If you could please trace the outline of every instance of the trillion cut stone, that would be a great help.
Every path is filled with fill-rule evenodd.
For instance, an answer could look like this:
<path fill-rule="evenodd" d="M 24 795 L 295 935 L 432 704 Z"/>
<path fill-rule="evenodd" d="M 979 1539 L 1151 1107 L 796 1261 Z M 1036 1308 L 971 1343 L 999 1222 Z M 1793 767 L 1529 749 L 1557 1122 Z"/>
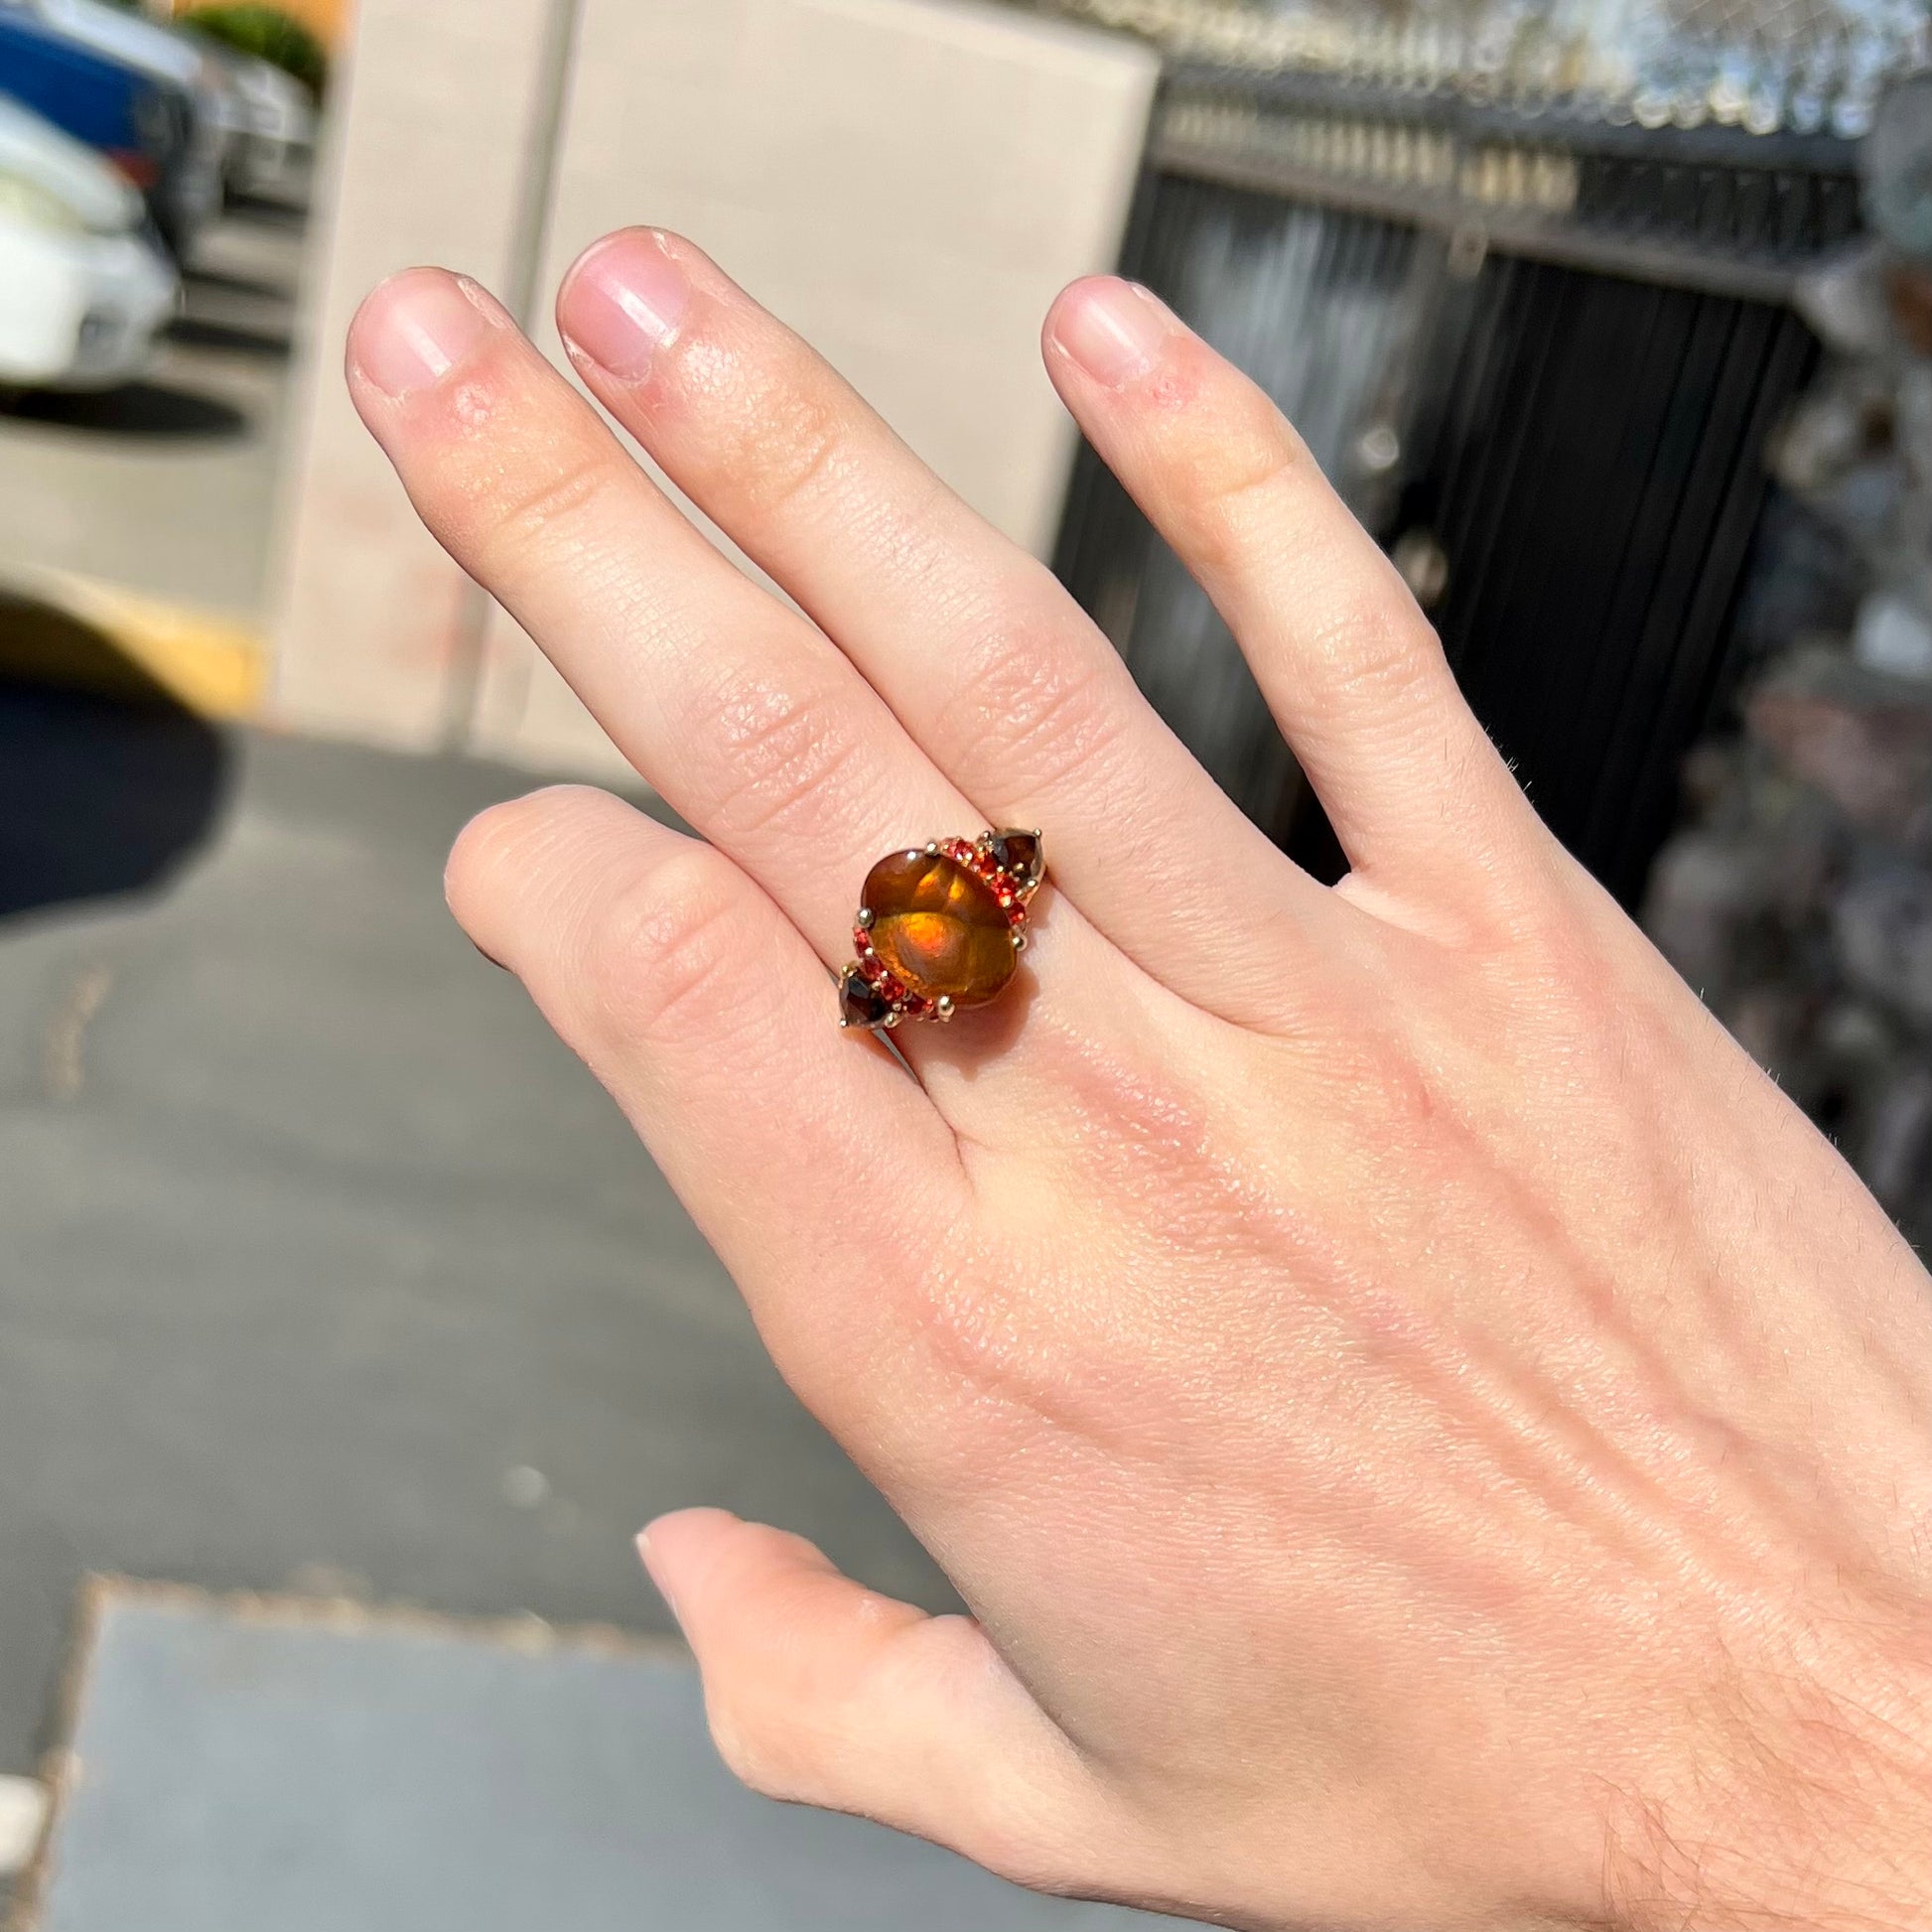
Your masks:
<path fill-rule="evenodd" d="M 1014 878 L 1024 891 L 1036 886 L 1042 871 L 1042 850 L 1040 836 L 1034 831 L 1006 830 L 995 833 L 987 842 L 987 850 L 996 863 Z"/>
<path fill-rule="evenodd" d="M 947 854 L 910 850 L 890 855 L 874 866 L 866 879 L 862 904 L 871 915 L 870 936 L 874 952 L 908 989 L 929 999 L 949 998 L 957 1009 L 979 1006 L 995 998 L 1011 979 L 1017 963 L 1009 920 L 991 885 Z"/>
<path fill-rule="evenodd" d="M 873 986 L 854 968 L 848 968 L 840 981 L 840 1022 L 843 1027 L 874 1028 L 883 1024 L 891 1011 L 891 1004 L 885 994 Z"/>

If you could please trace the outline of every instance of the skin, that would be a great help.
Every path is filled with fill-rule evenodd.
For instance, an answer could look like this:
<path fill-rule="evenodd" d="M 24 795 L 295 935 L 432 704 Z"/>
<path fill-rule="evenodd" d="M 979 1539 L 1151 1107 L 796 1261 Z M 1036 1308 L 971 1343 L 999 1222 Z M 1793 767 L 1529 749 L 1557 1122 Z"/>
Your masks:
<path fill-rule="evenodd" d="M 1111 648 L 1047 574 L 955 499 L 814 354 L 684 239 L 633 229 L 600 243 L 563 284 L 557 316 L 585 383 L 660 468 L 797 603 L 778 601 L 713 549 L 485 293 L 435 270 L 410 270 L 368 298 L 348 341 L 353 399 L 434 534 L 509 608 L 702 844 L 588 789 L 551 789 L 482 816 L 451 857 L 451 905 L 614 1093 L 736 1278 L 781 1370 L 941 1562 L 974 1614 L 934 1617 L 866 1590 L 793 1536 L 700 1508 L 652 1524 L 643 1551 L 697 1655 L 720 1750 L 760 1791 L 882 1818 L 1037 1887 L 1127 1900 L 1241 1927 L 1932 1926 L 1932 1286 L 1859 1181 L 1542 827 L 1459 697 L 1432 629 L 1267 399 L 1148 297 L 1106 277 L 1074 284 L 1046 318 L 1045 367 L 1081 427 L 1218 604 L 1333 821 L 1353 870 L 1321 889 L 1247 825 L 1146 706 Z M 914 1075 L 832 1020 L 858 883 L 884 851 L 988 824 L 1043 826 L 1050 869 L 1019 979 L 997 1007 L 898 1035 Z"/>

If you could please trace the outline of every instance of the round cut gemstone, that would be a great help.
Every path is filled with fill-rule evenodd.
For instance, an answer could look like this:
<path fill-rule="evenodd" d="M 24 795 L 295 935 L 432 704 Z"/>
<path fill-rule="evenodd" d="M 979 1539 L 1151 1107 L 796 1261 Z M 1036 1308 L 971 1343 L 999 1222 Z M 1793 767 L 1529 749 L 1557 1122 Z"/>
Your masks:
<path fill-rule="evenodd" d="M 872 917 L 868 931 L 874 953 L 906 988 L 929 999 L 949 998 L 957 1009 L 971 1008 L 994 999 L 1011 979 L 1017 963 L 1009 919 L 991 884 L 947 853 L 910 850 L 890 855 L 874 866 L 866 879 L 862 903 Z"/>

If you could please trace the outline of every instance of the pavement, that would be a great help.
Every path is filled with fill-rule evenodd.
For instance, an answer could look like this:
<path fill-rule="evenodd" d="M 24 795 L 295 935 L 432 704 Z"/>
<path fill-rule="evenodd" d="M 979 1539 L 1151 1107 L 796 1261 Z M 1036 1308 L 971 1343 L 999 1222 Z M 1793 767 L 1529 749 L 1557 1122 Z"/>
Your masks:
<path fill-rule="evenodd" d="M 52 1738 L 51 1716 L 77 1586 L 90 1570 L 227 1588 L 333 1593 L 448 1611 L 669 1628 L 632 1555 L 632 1534 L 654 1511 L 713 1502 L 804 1532 L 877 1587 L 937 1606 L 951 1599 L 929 1559 L 775 1376 L 731 1284 L 609 1099 L 540 1020 L 515 982 L 473 950 L 440 901 L 441 861 L 459 825 L 487 802 L 528 789 L 528 775 L 465 759 L 424 759 L 219 729 L 179 710 L 0 686 L 0 1773 L 30 1771 Z"/>

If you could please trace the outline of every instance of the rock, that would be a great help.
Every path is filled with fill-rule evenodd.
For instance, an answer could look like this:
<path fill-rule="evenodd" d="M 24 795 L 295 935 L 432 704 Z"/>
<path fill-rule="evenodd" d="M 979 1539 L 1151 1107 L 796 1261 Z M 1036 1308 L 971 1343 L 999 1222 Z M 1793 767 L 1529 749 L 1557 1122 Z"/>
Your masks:
<path fill-rule="evenodd" d="M 1932 1164 L 1932 1068 L 1913 1063 L 1897 1071 L 1876 1097 L 1858 1154 L 1859 1169 L 1880 1203 L 1895 1211 L 1907 1206 L 1923 1192 Z"/>
<path fill-rule="evenodd" d="M 1793 292 L 1793 306 L 1826 345 L 1842 354 L 1862 357 L 1882 354 L 1892 341 L 1892 324 L 1887 287 L 1889 252 L 1879 241 L 1863 239 L 1803 274 Z"/>
<path fill-rule="evenodd" d="M 1837 959 L 1850 982 L 1922 1025 L 1932 1026 L 1932 879 L 1919 871 L 1897 867 L 1855 881 L 1842 896 L 1833 918 L 1833 937 Z"/>
<path fill-rule="evenodd" d="M 1887 590 L 1871 594 L 1861 605 L 1854 631 L 1854 655 L 1859 664 L 1871 671 L 1914 680 L 1932 680 L 1932 620 L 1901 595 Z"/>
<path fill-rule="evenodd" d="M 1932 359 L 1932 266 L 1904 261 L 1892 265 L 1886 279 L 1886 290 L 1888 314 L 1897 339 L 1911 353 Z"/>
<path fill-rule="evenodd" d="M 1876 371 L 1842 367 L 1817 385 L 1795 406 L 1767 449 L 1767 463 L 1778 480 L 1802 496 L 1812 496 L 1832 486 L 1856 468 L 1888 449 L 1893 409 L 1889 386 Z"/>
<path fill-rule="evenodd" d="M 1771 855 L 1761 843 L 1711 832 L 1682 833 L 1664 849 L 1653 867 L 1643 925 L 1657 947 L 1692 987 L 1714 1002 L 1735 981 L 1747 957 L 1763 948 L 1747 941 L 1746 928 L 1763 921 L 1773 902 Z"/>
<path fill-rule="evenodd" d="M 1745 717 L 1752 738 L 1773 753 L 1787 769 L 1821 791 L 1857 826 L 1906 841 L 1921 841 L 1932 835 L 1932 684 L 1885 675 L 1828 652 L 1812 651 L 1796 656 L 1746 700 Z"/>
<path fill-rule="evenodd" d="M 1878 102 L 1871 128 L 1860 152 L 1860 172 L 1863 181 L 1863 205 L 1870 226 L 1907 257 L 1932 258 L 1932 72 L 1921 72 L 1893 83 Z"/>

